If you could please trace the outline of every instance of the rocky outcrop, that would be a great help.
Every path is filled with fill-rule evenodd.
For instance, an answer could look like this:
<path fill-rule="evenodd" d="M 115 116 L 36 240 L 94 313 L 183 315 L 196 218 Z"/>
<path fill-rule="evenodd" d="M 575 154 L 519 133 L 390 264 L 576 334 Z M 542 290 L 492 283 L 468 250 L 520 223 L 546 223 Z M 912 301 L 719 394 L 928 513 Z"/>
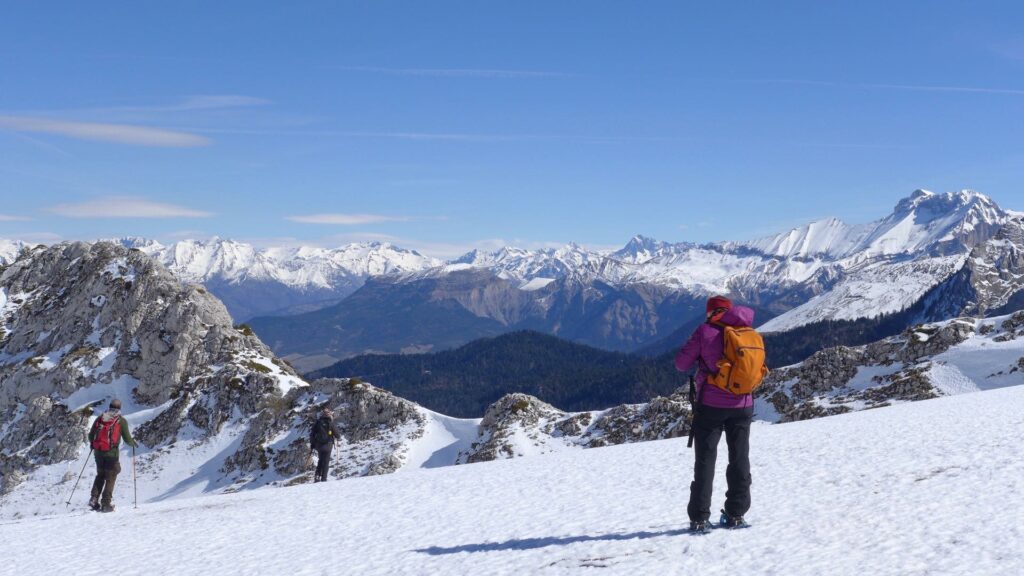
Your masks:
<path fill-rule="evenodd" d="M 527 394 L 508 394 L 489 407 L 481 423 L 478 438 L 469 450 L 459 455 L 458 463 L 472 463 L 541 453 L 567 448 L 588 448 L 685 436 L 689 433 L 690 406 L 682 389 L 668 397 L 658 397 L 646 404 L 624 405 L 597 412 L 565 413 Z"/>
<path fill-rule="evenodd" d="M 23 472 L 76 457 L 85 442 L 85 429 L 93 408 L 118 395 L 130 407 L 166 407 L 154 418 L 141 423 L 135 434 L 150 449 L 173 441 L 187 425 L 190 434 L 204 439 L 218 434 L 226 422 L 258 412 L 264 399 L 303 383 L 287 365 L 275 362 L 268 349 L 250 332 L 236 329 L 222 304 L 200 286 L 186 286 L 156 262 L 140 252 L 109 243 L 68 243 L 27 251 L 0 274 L 0 413 L 6 423 L 0 432 L 0 457 L 7 471 L 15 466 Z M 0 493 L 8 493 L 18 485 L 17 475 L 5 473 L 0 481 Z"/>
<path fill-rule="evenodd" d="M 296 388 L 279 401 L 267 404 L 242 439 L 241 448 L 225 462 L 224 471 L 253 475 L 271 467 L 281 477 L 289 478 L 305 473 L 310 467 L 310 448 L 307 439 L 312 425 L 323 408 L 332 408 L 341 437 L 332 454 L 331 475 L 338 478 L 391 473 L 402 467 L 409 444 L 423 435 L 427 419 L 417 405 L 366 383 L 353 379 L 320 379 L 303 388 Z M 292 481 L 303 482 L 307 479 L 303 476 Z"/>
<path fill-rule="evenodd" d="M 137 466 L 142 477 L 176 478 L 182 484 L 202 482 L 213 491 L 303 480 L 311 465 L 307 437 L 314 415 L 325 406 L 333 407 L 344 437 L 334 455 L 333 474 L 338 477 L 390 473 L 403 466 L 409 443 L 422 436 L 426 420 L 417 405 L 354 380 L 323 380 L 307 385 L 287 363 L 275 357 L 247 326 L 233 326 L 225 307 L 203 287 L 184 285 L 149 255 L 113 243 L 67 243 L 28 251 L 0 272 L 0 498 L 13 497 L 19 486 L 40 489 L 57 471 L 86 452 L 86 432 L 95 410 L 105 408 L 111 398 L 119 396 L 140 446 Z"/>
<path fill-rule="evenodd" d="M 997 313 L 1017 300 L 1024 298 L 1024 217 L 1009 218 L 992 238 L 974 247 L 960 269 L 948 279 L 934 287 L 920 302 L 921 311 L 919 315 L 922 320 L 941 320 L 963 315 L 982 316 Z"/>
<path fill-rule="evenodd" d="M 993 323 L 967 318 L 960 318 L 947 322 L 914 326 L 898 336 L 860 347 L 838 347 L 822 350 L 800 364 L 772 372 L 758 391 L 756 396 L 778 414 L 778 420 L 783 422 L 831 415 L 858 409 L 881 407 L 895 402 L 914 401 L 936 397 L 943 392 L 932 380 L 933 359 L 977 334 L 996 340 L 1013 331 L 1006 326 L 997 330 Z"/>

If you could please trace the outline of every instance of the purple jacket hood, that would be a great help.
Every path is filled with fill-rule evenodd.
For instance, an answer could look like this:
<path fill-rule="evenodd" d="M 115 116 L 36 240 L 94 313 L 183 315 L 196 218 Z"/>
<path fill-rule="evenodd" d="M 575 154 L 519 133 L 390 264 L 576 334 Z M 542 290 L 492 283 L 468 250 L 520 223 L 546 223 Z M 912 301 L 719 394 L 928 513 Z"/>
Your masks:
<path fill-rule="evenodd" d="M 738 327 L 752 327 L 755 313 L 752 309 L 744 306 L 734 306 L 723 315 L 720 322 L 729 326 Z"/>

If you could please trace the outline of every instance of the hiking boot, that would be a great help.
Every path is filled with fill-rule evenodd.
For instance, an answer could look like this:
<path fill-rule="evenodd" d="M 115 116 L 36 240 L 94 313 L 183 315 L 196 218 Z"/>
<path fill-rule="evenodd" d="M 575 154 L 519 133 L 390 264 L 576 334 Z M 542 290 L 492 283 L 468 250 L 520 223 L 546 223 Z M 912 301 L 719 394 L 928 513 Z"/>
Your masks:
<path fill-rule="evenodd" d="M 732 516 L 722 509 L 719 524 L 721 527 L 730 529 L 739 528 L 744 528 L 749 526 L 742 516 Z"/>
<path fill-rule="evenodd" d="M 100 508 L 100 512 L 107 513 L 113 512 L 116 510 L 115 509 L 114 505 L 110 504 L 105 504 Z"/>
<path fill-rule="evenodd" d="M 98 498 L 92 497 L 94 498 L 90 498 L 89 503 L 89 508 L 94 511 L 99 511 L 100 509 L 100 504 Z"/>
<path fill-rule="evenodd" d="M 689 531 L 694 534 L 708 534 L 711 530 L 711 525 L 709 521 L 705 520 L 703 521 L 691 521 L 690 524 Z"/>

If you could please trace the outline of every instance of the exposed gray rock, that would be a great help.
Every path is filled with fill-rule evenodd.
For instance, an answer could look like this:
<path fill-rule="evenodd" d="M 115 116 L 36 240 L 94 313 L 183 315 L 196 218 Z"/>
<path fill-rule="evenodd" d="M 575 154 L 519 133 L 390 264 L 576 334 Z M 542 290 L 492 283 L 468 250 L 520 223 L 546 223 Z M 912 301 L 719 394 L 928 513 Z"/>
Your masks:
<path fill-rule="evenodd" d="M 689 433 L 690 407 L 683 389 L 668 397 L 658 397 L 648 403 L 618 406 L 604 411 L 568 414 L 527 394 L 510 394 L 503 397 L 489 407 L 481 423 L 478 439 L 469 450 L 459 455 L 459 463 L 472 463 L 521 456 L 531 453 L 546 452 L 563 445 L 587 448 L 684 436 Z"/>
<path fill-rule="evenodd" d="M 422 436 L 427 419 L 415 404 L 368 384 L 352 379 L 320 379 L 306 387 L 294 389 L 278 401 L 266 403 L 263 409 L 252 421 L 238 451 L 225 462 L 224 471 L 253 474 L 271 467 L 281 476 L 290 477 L 310 471 L 316 459 L 310 457 L 308 434 L 320 411 L 325 407 L 333 410 L 341 437 L 332 455 L 331 475 L 339 478 L 395 472 L 403 465 L 408 443 Z"/>
<path fill-rule="evenodd" d="M 937 355 L 966 340 L 975 333 L 977 321 L 968 317 L 967 319 L 958 319 L 944 324 L 919 326 L 909 330 L 904 335 L 904 346 L 898 355 L 898 359 L 905 362 L 914 362 L 924 357 Z"/>
<path fill-rule="evenodd" d="M 940 394 L 929 379 L 930 359 L 965 341 L 978 331 L 979 322 L 970 318 L 960 318 L 948 322 L 914 326 L 898 336 L 860 347 L 838 347 L 822 350 L 800 364 L 773 371 L 756 393 L 757 397 L 771 405 L 782 422 L 821 417 L 846 412 L 854 409 L 878 407 L 898 401 L 913 401 L 936 397 Z M 856 376 L 863 369 L 871 369 L 881 373 L 850 387 Z M 992 327 L 984 333 L 992 334 Z"/>

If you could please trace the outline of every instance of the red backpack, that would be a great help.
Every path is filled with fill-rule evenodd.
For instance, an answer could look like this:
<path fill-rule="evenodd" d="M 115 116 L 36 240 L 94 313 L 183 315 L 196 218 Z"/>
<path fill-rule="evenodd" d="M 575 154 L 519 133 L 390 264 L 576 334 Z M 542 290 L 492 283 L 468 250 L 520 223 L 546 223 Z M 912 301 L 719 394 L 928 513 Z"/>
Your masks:
<path fill-rule="evenodd" d="M 104 419 L 105 414 L 98 417 L 93 426 L 94 438 L 90 446 L 97 451 L 105 452 L 118 447 L 120 440 L 120 425 L 121 417 L 119 416 L 109 420 Z"/>

